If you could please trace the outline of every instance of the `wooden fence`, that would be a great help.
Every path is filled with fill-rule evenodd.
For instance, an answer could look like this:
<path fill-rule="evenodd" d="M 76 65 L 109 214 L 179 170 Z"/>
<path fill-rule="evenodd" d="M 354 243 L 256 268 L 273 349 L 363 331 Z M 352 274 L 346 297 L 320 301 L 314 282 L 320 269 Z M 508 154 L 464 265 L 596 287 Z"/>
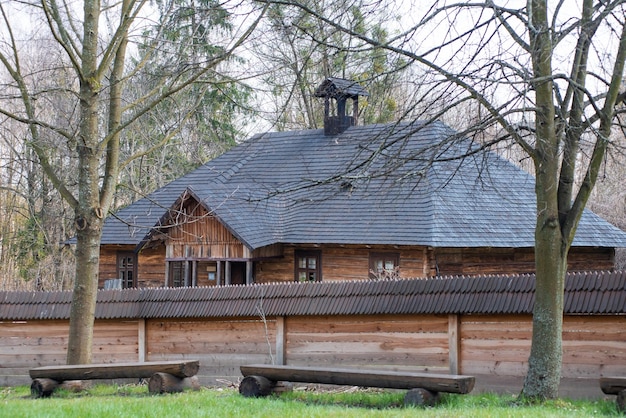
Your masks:
<path fill-rule="evenodd" d="M 354 367 L 364 366 L 407 370 L 460 373 L 477 376 L 475 391 L 520 392 L 526 371 L 531 339 L 531 316 L 526 314 L 514 315 L 395 315 L 274 316 L 263 319 L 258 317 L 113 319 L 96 319 L 93 350 L 93 363 L 200 359 L 199 379 L 205 385 L 236 383 L 240 378 L 239 365 L 249 363 L 262 363 Z M 561 395 L 576 398 L 599 398 L 603 396 L 597 381 L 603 375 L 626 374 L 626 315 L 567 315 L 564 319 L 563 346 L 563 365 Z M 67 347 L 68 320 L 46 320 L 0 321 L 0 385 L 30 384 L 28 369 L 39 366 L 64 364 Z"/>

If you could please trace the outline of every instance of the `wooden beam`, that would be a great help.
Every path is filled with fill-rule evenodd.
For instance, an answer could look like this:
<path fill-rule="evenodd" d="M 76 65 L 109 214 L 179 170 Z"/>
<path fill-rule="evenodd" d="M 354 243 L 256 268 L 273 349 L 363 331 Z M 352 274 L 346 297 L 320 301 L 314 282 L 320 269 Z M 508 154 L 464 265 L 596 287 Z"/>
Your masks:
<path fill-rule="evenodd" d="M 275 361 L 277 365 L 282 365 L 286 364 L 285 355 L 286 340 L 285 339 L 286 334 L 285 331 L 285 323 L 286 319 L 282 316 L 278 316 L 276 319 L 276 356 Z"/>
<path fill-rule="evenodd" d="M 191 274 L 190 261 L 186 260 L 188 261 L 183 261 L 183 285 L 188 287 L 191 286 L 190 280 L 191 278 Z M 188 252 L 188 248 L 186 248 L 186 253 Z"/>
<path fill-rule="evenodd" d="M 246 284 L 249 285 L 253 284 L 253 262 L 249 260 L 247 261 L 246 262 Z"/>
<path fill-rule="evenodd" d="M 145 362 L 146 354 L 146 346 L 147 348 L 146 339 L 146 319 L 142 318 L 138 320 L 138 362 L 142 363 Z"/>
<path fill-rule="evenodd" d="M 460 367 L 461 363 L 460 358 L 461 347 L 460 340 L 460 320 L 459 315 L 451 314 L 448 317 L 448 339 L 449 361 L 449 370 L 451 374 L 460 374 Z"/>
<path fill-rule="evenodd" d="M 421 388 L 436 392 L 445 392 L 467 394 L 473 389 L 475 380 L 473 376 L 450 375 L 379 370 L 302 367 L 292 366 L 251 365 L 239 366 L 243 376 L 262 376 L 272 381 L 306 382 L 311 383 L 359 386 L 404 389 Z"/>
<path fill-rule="evenodd" d="M 29 370 L 30 377 L 34 379 L 41 378 L 46 378 L 59 381 L 91 379 L 143 378 L 150 377 L 156 373 L 160 372 L 167 373 L 181 378 L 195 376 L 199 369 L 199 360 L 192 360 L 190 361 L 176 361 L 133 363 L 99 364 L 52 366 L 39 367 Z"/>
<path fill-rule="evenodd" d="M 601 377 L 599 381 L 602 392 L 606 394 L 613 395 L 617 395 L 621 392 L 626 390 L 626 376 L 622 377 L 614 376 L 604 376 L 606 377 Z"/>

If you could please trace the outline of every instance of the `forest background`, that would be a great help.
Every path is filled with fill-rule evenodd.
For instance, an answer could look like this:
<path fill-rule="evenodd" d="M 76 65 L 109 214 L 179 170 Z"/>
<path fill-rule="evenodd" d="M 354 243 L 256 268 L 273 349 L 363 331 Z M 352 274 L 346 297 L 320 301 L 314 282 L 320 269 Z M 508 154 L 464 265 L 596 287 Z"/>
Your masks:
<path fill-rule="evenodd" d="M 363 43 L 349 33 L 321 25 L 301 10 L 275 4 L 270 8 L 252 34 L 202 81 L 174 100 L 166 100 L 153 107 L 123 134 L 121 152 L 123 162 L 112 207 L 113 212 L 192 170 L 256 133 L 271 130 L 320 129 L 323 121 L 323 103 L 312 95 L 315 89 L 327 76 L 342 77 L 360 82 L 370 94 L 361 104 L 360 124 L 383 123 L 401 120 L 438 118 L 462 133 L 481 118 L 480 109 L 468 103 L 457 104 L 452 110 L 447 107 L 451 99 L 446 89 L 438 90 L 427 70 L 390 51 Z M 71 290 L 75 270 L 73 248 L 65 243 L 76 233 L 74 212 L 43 173 L 37 157 L 29 145 L 29 127 L 3 115 L 0 121 L 0 290 Z M 251 14 L 245 4 L 202 0 L 158 0 L 150 4 L 149 11 L 131 32 L 126 69 L 134 81 L 122 94 L 125 103 L 132 103 L 145 92 L 156 88 L 184 63 L 205 59 L 221 51 L 245 28 Z M 54 120 L 57 126 L 71 126 L 76 117 L 75 100 L 67 96 L 77 83 L 50 32 L 39 28 L 48 25 L 43 15 L 26 11 L 16 2 L 2 7 L 4 19 L 21 19 L 20 30 L 13 33 L 29 83 L 39 91 L 57 91 L 37 107 L 39 112 Z M 363 0 L 324 0 L 310 2 L 317 13 L 382 43 L 404 33 L 413 23 L 409 6 L 396 3 L 373 7 Z M 626 231 L 626 156 L 623 151 L 626 140 L 625 129 L 614 129 L 611 147 L 604 161 L 600 176 L 589 203 L 589 209 Z M 72 144 L 52 135 L 44 139 L 49 159 L 72 166 L 76 158 Z M 501 141 L 493 145 L 492 149 L 531 173 L 530 161 L 512 142 Z M 171 49 L 148 57 L 145 52 L 156 36 L 170 40 Z M 487 142 L 501 134 L 493 127 L 479 132 L 467 131 L 477 141 Z M 0 85 L 8 86 L 13 82 L 6 71 L 0 71 Z M 626 257 L 621 249 L 617 256 L 617 268 L 626 268 Z M 7 109 L 15 98 L 0 92 L 0 100 Z M 181 50 L 176 63 L 170 59 L 184 43 L 187 48 Z M 70 180 L 76 174 L 69 170 L 59 174 Z"/>

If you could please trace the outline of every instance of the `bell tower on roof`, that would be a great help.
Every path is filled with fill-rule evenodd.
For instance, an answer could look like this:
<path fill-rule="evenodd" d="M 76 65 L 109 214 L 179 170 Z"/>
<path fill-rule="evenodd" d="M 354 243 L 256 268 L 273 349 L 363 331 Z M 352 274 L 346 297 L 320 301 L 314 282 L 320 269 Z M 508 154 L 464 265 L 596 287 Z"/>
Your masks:
<path fill-rule="evenodd" d="M 360 95 L 366 97 L 370 94 L 357 83 L 353 81 L 339 78 L 329 77 L 323 81 L 314 93 L 315 97 L 324 97 L 324 133 L 328 136 L 340 134 L 350 127 L 358 124 L 358 99 Z M 352 116 L 346 115 L 346 105 L 348 99 L 352 99 Z M 331 99 L 335 99 L 334 108 L 336 112 L 333 112 Z"/>

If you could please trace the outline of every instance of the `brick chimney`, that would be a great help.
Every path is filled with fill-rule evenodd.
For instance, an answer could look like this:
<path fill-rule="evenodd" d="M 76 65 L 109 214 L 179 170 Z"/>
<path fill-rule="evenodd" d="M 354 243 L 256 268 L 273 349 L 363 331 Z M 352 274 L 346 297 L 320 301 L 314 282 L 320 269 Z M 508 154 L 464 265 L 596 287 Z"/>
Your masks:
<path fill-rule="evenodd" d="M 348 127 L 356 125 L 358 120 L 358 97 L 363 96 L 365 97 L 369 95 L 359 84 L 353 81 L 339 78 L 329 77 L 317 88 L 314 94 L 317 97 L 323 97 L 325 101 L 324 128 L 325 135 L 330 136 L 339 134 L 345 131 Z M 346 100 L 353 99 L 352 116 L 346 116 Z M 336 101 L 335 107 L 336 114 L 331 114 L 331 98 Z"/>

